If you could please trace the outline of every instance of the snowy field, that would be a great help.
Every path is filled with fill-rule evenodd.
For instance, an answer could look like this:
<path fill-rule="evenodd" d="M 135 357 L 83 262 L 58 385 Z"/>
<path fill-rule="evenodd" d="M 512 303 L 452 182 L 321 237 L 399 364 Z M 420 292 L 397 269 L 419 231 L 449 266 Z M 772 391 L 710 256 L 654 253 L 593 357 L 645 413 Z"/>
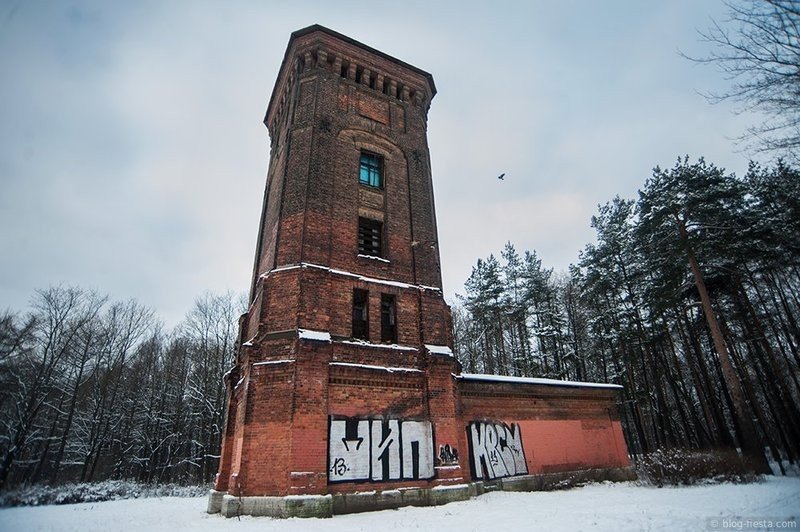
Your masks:
<path fill-rule="evenodd" d="M 12 508 L 0 510 L 0 532 L 47 531 L 101 532 L 121 530 L 148 532 L 215 531 L 220 532 L 369 531 L 412 530 L 441 532 L 543 530 L 636 530 L 679 531 L 764 529 L 764 521 L 795 520 L 782 525 L 781 530 L 800 530 L 796 521 L 800 512 L 800 477 L 771 477 L 759 484 L 722 484 L 676 488 L 659 488 L 639 486 L 633 483 L 591 485 L 566 491 L 523 493 L 495 492 L 470 500 L 437 507 L 413 508 L 337 516 L 330 519 L 299 519 L 279 520 L 262 517 L 225 518 L 205 513 L 206 499 L 169 497 L 54 506 Z M 739 519 L 752 520 L 751 526 L 740 526 Z"/>

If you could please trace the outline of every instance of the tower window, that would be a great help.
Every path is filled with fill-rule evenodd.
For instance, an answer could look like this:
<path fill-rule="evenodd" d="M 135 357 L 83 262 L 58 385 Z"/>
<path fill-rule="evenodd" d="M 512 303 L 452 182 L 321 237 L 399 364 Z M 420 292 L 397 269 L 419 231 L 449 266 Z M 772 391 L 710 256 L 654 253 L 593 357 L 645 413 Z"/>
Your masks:
<path fill-rule="evenodd" d="M 379 155 L 367 152 L 361 152 L 360 160 L 359 181 L 362 184 L 378 188 L 383 188 L 382 159 Z"/>
<path fill-rule="evenodd" d="M 378 221 L 366 218 L 359 218 L 358 235 L 358 250 L 359 254 L 375 256 L 379 257 L 382 256 L 382 223 Z"/>
<path fill-rule="evenodd" d="M 397 343 L 396 313 L 396 299 L 394 295 L 386 294 L 381 294 L 381 341 L 386 342 Z"/>
<path fill-rule="evenodd" d="M 353 289 L 353 296 L 352 323 L 352 338 L 368 339 L 368 291 L 361 289 Z"/>

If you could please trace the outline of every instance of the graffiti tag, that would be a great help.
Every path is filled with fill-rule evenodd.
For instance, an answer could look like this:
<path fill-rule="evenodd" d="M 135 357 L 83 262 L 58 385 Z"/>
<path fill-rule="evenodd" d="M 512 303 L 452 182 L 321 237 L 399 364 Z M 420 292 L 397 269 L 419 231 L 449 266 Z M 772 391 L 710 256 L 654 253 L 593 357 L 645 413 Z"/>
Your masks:
<path fill-rule="evenodd" d="M 439 461 L 441 465 L 458 465 L 458 451 L 455 447 L 451 447 L 448 443 L 444 445 L 440 445 L 439 452 Z"/>
<path fill-rule="evenodd" d="M 483 479 L 485 475 L 489 480 L 528 473 L 519 425 L 514 424 L 508 425 L 501 422 L 489 422 L 477 421 L 470 423 L 468 428 L 470 445 L 472 474 L 475 479 Z"/>
<path fill-rule="evenodd" d="M 405 479 L 425 479 L 434 477 L 434 458 L 431 423 L 427 421 L 406 421 L 394 419 L 363 419 L 353 418 L 335 419 L 331 416 L 329 434 L 329 459 L 328 478 L 330 483 L 336 482 L 370 480 L 378 482 Z"/>

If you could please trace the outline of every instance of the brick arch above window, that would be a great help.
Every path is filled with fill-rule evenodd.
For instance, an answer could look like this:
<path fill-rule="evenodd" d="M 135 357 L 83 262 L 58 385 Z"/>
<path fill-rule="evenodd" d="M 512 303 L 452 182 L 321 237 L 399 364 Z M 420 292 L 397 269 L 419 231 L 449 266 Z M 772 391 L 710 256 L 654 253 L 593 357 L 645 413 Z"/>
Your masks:
<path fill-rule="evenodd" d="M 389 139 L 372 132 L 354 129 L 344 129 L 338 134 L 337 138 L 341 141 L 352 143 L 355 149 L 369 151 L 381 156 L 388 160 L 405 160 L 405 155 L 402 149 Z"/>

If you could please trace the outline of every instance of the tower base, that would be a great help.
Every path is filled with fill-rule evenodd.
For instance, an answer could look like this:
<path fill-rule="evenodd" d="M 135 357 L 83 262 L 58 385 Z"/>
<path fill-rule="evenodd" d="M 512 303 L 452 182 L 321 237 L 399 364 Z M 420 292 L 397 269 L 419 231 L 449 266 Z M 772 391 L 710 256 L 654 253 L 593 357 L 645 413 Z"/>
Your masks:
<path fill-rule="evenodd" d="M 280 518 L 303 517 L 326 518 L 334 515 L 391 509 L 407 506 L 438 506 L 453 502 L 467 500 L 491 491 L 547 491 L 578 486 L 587 482 L 611 481 L 618 482 L 636 480 L 636 475 L 632 467 L 617 467 L 510 477 L 490 482 L 474 482 L 463 484 L 438 486 L 431 488 L 405 488 L 376 491 L 316 495 L 284 496 L 254 496 L 236 497 L 220 491 L 210 490 L 207 513 L 220 513 L 226 517 L 236 517 L 241 515 L 266 516 Z"/>

